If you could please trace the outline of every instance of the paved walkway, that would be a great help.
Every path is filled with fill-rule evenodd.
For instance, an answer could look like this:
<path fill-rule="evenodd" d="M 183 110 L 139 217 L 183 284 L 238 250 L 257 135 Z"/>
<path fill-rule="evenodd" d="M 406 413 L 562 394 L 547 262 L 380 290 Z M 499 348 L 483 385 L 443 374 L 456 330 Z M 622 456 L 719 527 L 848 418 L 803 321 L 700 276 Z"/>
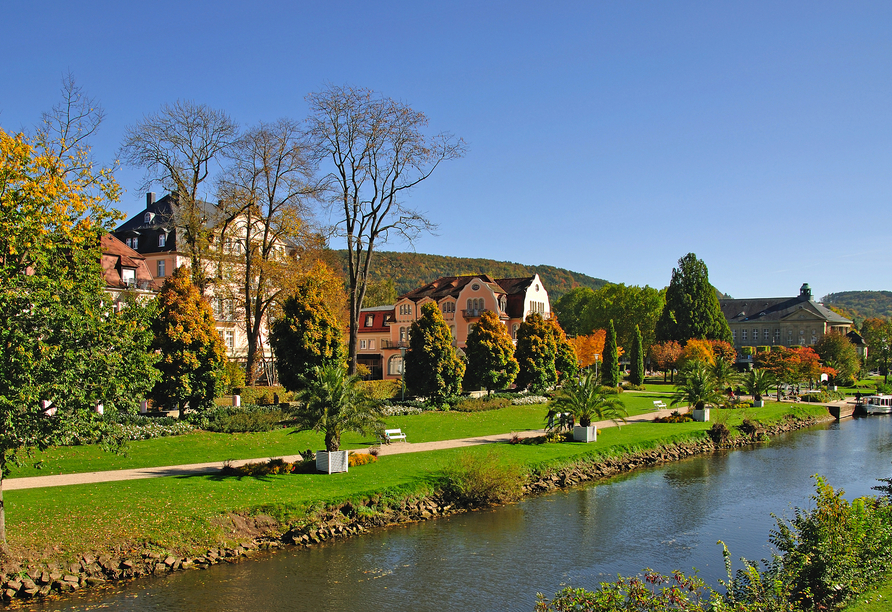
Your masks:
<path fill-rule="evenodd" d="M 176 476 L 191 476 L 217 472 L 224 467 L 224 462 L 205 463 L 171 466 L 139 468 L 135 469 L 4 479 L 2 487 L 4 491 L 83 484 Z M 382 446 L 379 454 L 382 456 L 507 442 L 515 433 L 420 443 L 409 443 L 399 442 Z M 677 408 L 670 408 L 628 417 L 626 422 L 631 423 L 651 421 L 658 417 L 668 415 Z M 266 461 L 269 457 L 228 461 L 229 465 L 235 466 Z M 516 433 L 521 439 L 544 435 L 545 430 L 531 430 Z M 600 429 L 616 426 L 613 421 L 601 421 L 594 424 Z M 280 457 L 288 462 L 299 460 L 300 454 Z M 679 408 L 679 413 L 687 412 L 687 408 Z"/>

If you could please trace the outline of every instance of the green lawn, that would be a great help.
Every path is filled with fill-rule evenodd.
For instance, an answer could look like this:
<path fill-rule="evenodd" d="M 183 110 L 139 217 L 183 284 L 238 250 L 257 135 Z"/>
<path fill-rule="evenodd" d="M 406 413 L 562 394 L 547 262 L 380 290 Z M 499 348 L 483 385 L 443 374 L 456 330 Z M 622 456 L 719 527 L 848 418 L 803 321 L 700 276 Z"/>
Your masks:
<path fill-rule="evenodd" d="M 233 477 L 214 475 L 163 478 L 5 492 L 10 544 L 18 551 L 35 551 L 39 555 L 58 548 L 54 556 L 94 550 L 99 546 L 125 551 L 134 546 L 149 545 L 186 554 L 227 539 L 227 512 L 265 513 L 286 521 L 299 517 L 320 504 L 377 495 L 401 496 L 428 492 L 434 483 L 433 477 L 449 458 L 460 452 L 482 453 L 494 450 L 506 460 L 533 467 L 571 461 L 591 455 L 606 455 L 653 447 L 661 443 L 699 436 L 710 424 L 688 422 L 677 424 L 644 423 L 602 430 L 597 443 L 493 445 L 382 457 L 377 463 L 353 468 L 348 473 L 331 475 L 301 474 L 260 477 Z M 790 407 L 774 404 L 761 409 L 717 411 L 732 426 L 747 416 L 768 422 L 781 418 Z M 184 453 L 211 434 L 200 434 L 145 442 L 149 455 L 153 444 L 173 454 Z M 824 414 L 819 408 L 796 407 L 801 414 Z M 284 440 L 288 435 L 277 431 L 275 436 L 264 434 L 271 440 Z M 453 413 L 437 413 L 445 420 L 455 417 Z M 174 447 L 177 440 L 184 442 L 182 449 Z"/>
<path fill-rule="evenodd" d="M 291 455 L 307 450 L 323 448 L 323 435 L 313 432 L 295 433 L 289 429 L 262 433 L 228 434 L 197 432 L 188 435 L 133 442 L 128 445 L 125 456 L 109 453 L 96 446 L 58 447 L 34 455 L 27 465 L 13 471 L 12 477 L 19 477 L 127 469 Z M 387 428 L 401 428 L 408 436 L 410 442 L 426 442 L 543 429 L 547 407 L 543 405 L 511 406 L 499 410 L 470 413 L 454 412 L 433 412 L 387 418 Z M 665 395 L 647 392 L 622 394 L 622 398 L 631 416 L 652 411 L 654 399 L 666 399 Z M 342 438 L 342 449 L 366 448 L 377 441 L 372 437 L 349 433 Z M 42 468 L 33 467 L 38 461 Z"/>
<path fill-rule="evenodd" d="M 873 590 L 860 596 L 848 606 L 844 608 L 844 612 L 892 612 L 892 578 L 879 585 Z"/>

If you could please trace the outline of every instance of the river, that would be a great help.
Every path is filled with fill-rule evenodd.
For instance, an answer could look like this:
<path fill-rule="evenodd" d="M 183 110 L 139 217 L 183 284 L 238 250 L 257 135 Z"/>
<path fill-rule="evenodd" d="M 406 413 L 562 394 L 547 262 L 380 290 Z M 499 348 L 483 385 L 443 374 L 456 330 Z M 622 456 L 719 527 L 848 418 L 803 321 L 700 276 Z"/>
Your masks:
<path fill-rule="evenodd" d="M 205 610 L 242 612 L 379 610 L 462 611 L 514 610 L 532 612 L 537 591 L 551 596 L 565 584 L 593 588 L 599 581 L 636 573 L 647 567 L 665 572 L 697 568 L 701 577 L 716 588 L 725 571 L 718 539 L 726 542 L 735 560 L 741 556 L 756 560 L 770 555 L 769 531 L 776 524 L 770 513 L 791 516 L 793 506 L 809 507 L 809 497 L 814 491 L 813 474 L 823 474 L 832 486 L 845 489 L 847 499 L 870 494 L 878 478 L 892 476 L 892 417 L 871 417 L 827 425 L 774 438 L 770 443 L 748 449 L 717 453 L 639 471 L 583 488 L 527 499 L 515 504 L 422 523 L 393 527 L 360 537 L 308 549 L 272 553 L 234 564 L 132 582 L 123 587 L 83 592 L 58 601 L 31 603 L 35 610 L 93 610 L 160 611 Z"/>

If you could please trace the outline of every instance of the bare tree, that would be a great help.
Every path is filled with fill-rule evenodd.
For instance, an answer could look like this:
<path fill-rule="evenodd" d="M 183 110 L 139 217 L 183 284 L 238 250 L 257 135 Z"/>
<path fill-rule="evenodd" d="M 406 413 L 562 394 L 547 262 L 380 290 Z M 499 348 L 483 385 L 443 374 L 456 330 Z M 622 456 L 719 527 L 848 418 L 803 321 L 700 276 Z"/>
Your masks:
<path fill-rule="evenodd" d="M 238 137 L 238 126 L 225 113 L 202 104 L 181 100 L 171 105 L 164 105 L 158 112 L 127 128 L 121 150 L 121 158 L 130 165 L 147 169 L 145 188 L 157 181 L 177 196 L 177 204 L 174 222 L 177 228 L 178 248 L 181 244 L 190 259 L 192 282 L 204 293 L 210 281 L 202 264 L 213 236 L 214 219 L 199 198 L 199 187 L 210 176 L 210 164 L 225 154 Z"/>
<path fill-rule="evenodd" d="M 407 206 L 403 200 L 409 190 L 430 176 L 443 160 L 461 157 L 464 153 L 465 143 L 447 132 L 429 136 L 421 131 L 429 124 L 426 116 L 403 103 L 384 97 L 364 88 L 330 86 L 324 90 L 306 97 L 310 106 L 309 130 L 318 160 L 327 160 L 334 166 L 324 181 L 328 191 L 327 203 L 336 220 L 336 229 L 346 237 L 348 256 L 349 311 L 350 320 L 349 357 L 351 374 L 356 370 L 357 326 L 368 282 L 368 273 L 376 244 L 386 242 L 390 233 L 395 232 L 411 242 L 420 232 L 432 230 L 434 226 L 424 214 Z"/>
<path fill-rule="evenodd" d="M 276 302 L 289 293 L 302 267 L 309 263 L 308 258 L 298 256 L 297 250 L 312 242 L 308 235 L 312 230 L 307 199 L 316 193 L 312 183 L 313 164 L 299 126 L 292 121 L 283 119 L 271 124 L 261 123 L 247 132 L 236 142 L 229 155 L 232 162 L 221 180 L 219 192 L 225 215 L 216 244 L 218 256 L 218 295 L 230 292 L 238 295 L 238 312 L 244 325 L 247 341 L 246 383 L 254 384 L 259 360 L 263 353 L 261 344 L 270 311 Z"/>

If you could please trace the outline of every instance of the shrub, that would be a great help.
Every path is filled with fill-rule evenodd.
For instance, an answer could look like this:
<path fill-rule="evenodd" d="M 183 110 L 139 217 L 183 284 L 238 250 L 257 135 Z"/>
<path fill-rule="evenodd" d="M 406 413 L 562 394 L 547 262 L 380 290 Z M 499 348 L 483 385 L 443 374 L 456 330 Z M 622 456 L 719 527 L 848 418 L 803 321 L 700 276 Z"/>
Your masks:
<path fill-rule="evenodd" d="M 503 408 L 510 404 L 509 399 L 482 397 L 474 399 L 464 399 L 455 405 L 453 409 L 460 412 L 477 412 L 495 410 Z"/>
<path fill-rule="evenodd" d="M 378 459 L 377 455 L 369 453 L 350 453 L 348 457 L 348 463 L 349 467 L 354 467 L 368 464 L 376 462 Z"/>
<path fill-rule="evenodd" d="M 690 421 L 694 420 L 693 419 L 692 415 L 688 413 L 684 414 L 679 413 L 679 411 L 675 410 L 670 415 L 663 417 L 659 417 L 653 420 L 656 423 L 680 423 Z"/>
<path fill-rule="evenodd" d="M 717 445 L 721 445 L 727 442 L 730 436 L 730 431 L 726 424 L 722 422 L 715 422 L 707 432 L 713 443 Z"/>
<path fill-rule="evenodd" d="M 398 380 L 374 380 L 372 381 L 362 381 L 359 386 L 366 388 L 375 400 L 387 400 L 400 396 L 401 382 Z"/>
<path fill-rule="evenodd" d="M 759 422 L 748 418 L 744 418 L 741 424 L 736 427 L 743 434 L 751 437 L 755 437 L 764 430 Z"/>
<path fill-rule="evenodd" d="M 249 463 L 234 467 L 227 461 L 222 470 L 225 474 L 241 476 L 260 476 L 295 473 L 300 470 L 302 466 L 302 462 L 286 462 L 280 458 L 272 458 L 265 462 L 253 463 Z"/>
<path fill-rule="evenodd" d="M 518 499 L 522 494 L 522 485 L 525 475 L 518 464 L 507 464 L 501 460 L 496 453 L 491 450 L 485 453 L 465 452 L 456 455 L 441 471 L 444 496 L 456 504 L 471 507 L 507 502 Z"/>
<path fill-rule="evenodd" d="M 516 397 L 510 400 L 512 405 L 532 405 L 545 404 L 549 402 L 549 398 L 544 396 L 538 395 L 525 395 L 521 397 Z"/>
<path fill-rule="evenodd" d="M 241 363 L 234 361 L 227 361 L 224 370 L 224 386 L 226 394 L 232 394 L 234 390 L 243 387 L 245 383 L 245 371 Z"/>
<path fill-rule="evenodd" d="M 207 431 L 227 433 L 264 432 L 283 427 L 288 416 L 278 406 L 245 405 L 238 407 L 219 407 L 198 417 L 197 425 Z"/>
<path fill-rule="evenodd" d="M 644 384 L 638 385 L 630 383 L 624 383 L 622 387 L 625 390 L 646 391 L 646 388 Z"/>

